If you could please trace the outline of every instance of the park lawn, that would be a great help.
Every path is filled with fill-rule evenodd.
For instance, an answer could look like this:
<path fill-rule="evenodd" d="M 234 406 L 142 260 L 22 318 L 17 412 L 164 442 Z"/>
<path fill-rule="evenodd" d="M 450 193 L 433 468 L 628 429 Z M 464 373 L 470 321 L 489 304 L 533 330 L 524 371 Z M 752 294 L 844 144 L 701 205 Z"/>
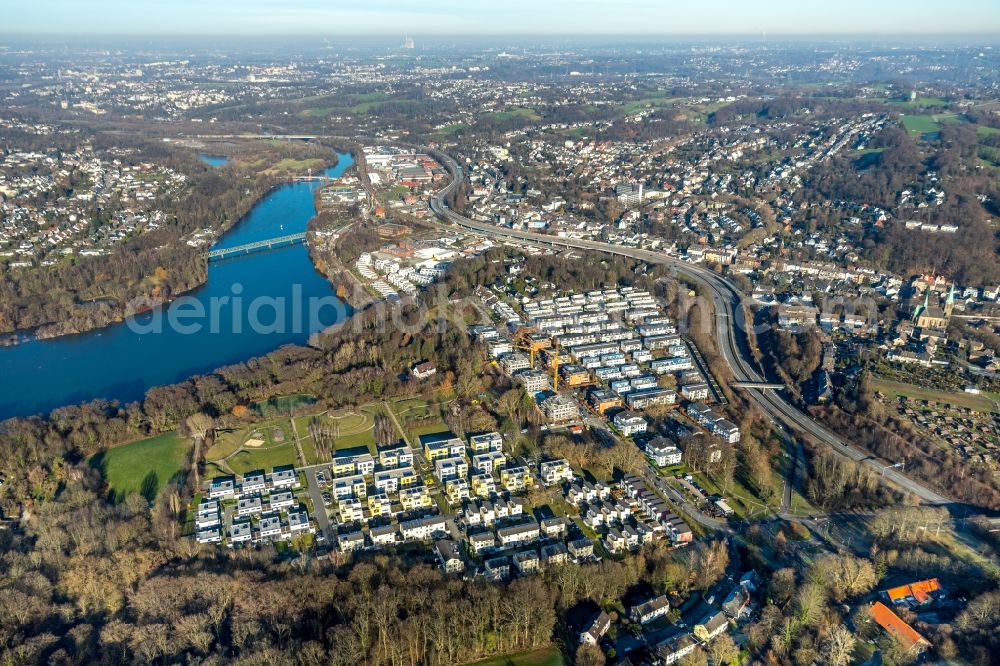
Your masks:
<path fill-rule="evenodd" d="M 217 432 L 214 444 L 205 453 L 205 460 L 212 461 L 222 460 L 236 452 L 241 446 L 246 437 L 246 429 L 240 429 L 232 431 Z"/>
<path fill-rule="evenodd" d="M 936 119 L 931 115 L 913 115 L 905 114 L 900 117 L 900 120 L 905 129 L 912 135 L 920 135 L 939 131 L 940 125 Z"/>
<path fill-rule="evenodd" d="M 616 110 L 617 116 L 630 116 L 635 115 L 643 111 L 667 106 L 685 98 L 669 97 L 652 97 L 628 102 Z"/>
<path fill-rule="evenodd" d="M 1000 129 L 987 126 L 977 125 L 977 131 L 979 135 L 984 136 L 998 134 L 1000 134 Z"/>
<path fill-rule="evenodd" d="M 451 123 L 453 124 L 448 124 L 436 130 L 437 132 L 442 134 L 453 135 L 458 133 L 468 128 L 468 125 L 464 123 Z"/>
<path fill-rule="evenodd" d="M 498 121 L 510 120 L 515 118 L 519 118 L 529 120 L 538 120 L 542 118 L 534 109 L 523 107 L 514 107 L 504 111 L 487 113 L 485 116 Z"/>
<path fill-rule="evenodd" d="M 283 158 L 268 169 L 265 173 L 269 173 L 287 171 L 299 172 L 311 169 L 316 170 L 322 168 L 327 161 L 321 158 L 314 158 L 299 160 L 288 158 Z"/>
<path fill-rule="evenodd" d="M 443 420 L 437 419 L 435 421 L 427 423 L 421 423 L 419 426 L 413 427 L 406 425 L 407 435 L 411 442 L 415 444 L 418 443 L 422 444 L 424 439 L 431 441 L 436 441 L 449 438 L 454 436 L 447 425 Z"/>
<path fill-rule="evenodd" d="M 210 480 L 218 477 L 229 476 L 229 472 L 222 468 L 219 463 L 209 462 L 204 465 L 203 470 L 203 478 Z"/>
<path fill-rule="evenodd" d="M 343 436 L 335 440 L 334 445 L 335 450 L 338 451 L 361 447 L 366 447 L 374 456 L 376 454 L 375 439 L 375 434 L 374 429 L 370 429 L 361 432 Z"/>
<path fill-rule="evenodd" d="M 174 478 L 182 475 L 191 453 L 192 441 L 170 432 L 103 451 L 91 457 L 90 464 L 100 470 L 109 487 L 113 500 L 120 503 L 131 492 L 141 493 L 148 501 L 153 501 L 161 489 Z"/>
<path fill-rule="evenodd" d="M 236 454 L 228 460 L 229 467 L 238 474 L 243 474 L 257 470 L 263 470 L 268 471 L 277 466 L 290 465 L 294 466 L 298 465 L 296 450 L 293 441 L 287 441 L 284 443 L 273 446 L 267 446 L 255 449 L 246 449 Z"/>
<path fill-rule="evenodd" d="M 890 397 L 905 396 L 912 399 L 933 401 L 967 408 L 981 412 L 995 412 L 993 403 L 988 397 L 960 392 L 952 392 L 942 391 L 920 387 L 914 385 L 877 378 L 872 378 L 872 388 Z"/>
<path fill-rule="evenodd" d="M 479 661 L 472 662 L 467 666 L 562 666 L 566 663 L 560 651 L 553 646 L 531 651 L 498 657 L 494 657 Z"/>
<path fill-rule="evenodd" d="M 300 431 L 300 442 L 306 464 L 316 464 L 326 461 L 321 461 L 315 447 L 312 437 Z"/>

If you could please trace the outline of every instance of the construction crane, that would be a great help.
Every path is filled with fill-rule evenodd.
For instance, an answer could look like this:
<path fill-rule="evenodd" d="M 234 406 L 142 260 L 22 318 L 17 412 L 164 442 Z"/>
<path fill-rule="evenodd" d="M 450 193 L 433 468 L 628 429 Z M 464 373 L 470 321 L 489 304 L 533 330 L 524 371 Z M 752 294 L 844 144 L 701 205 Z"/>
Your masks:
<path fill-rule="evenodd" d="M 553 391 L 558 393 L 559 376 L 559 351 L 558 340 L 557 338 L 554 349 L 552 367 L 553 365 Z"/>
<path fill-rule="evenodd" d="M 552 342 L 551 338 L 542 334 L 538 333 L 537 329 L 530 327 L 521 327 L 514 333 L 514 346 L 519 349 L 529 352 L 531 368 L 535 368 L 535 356 L 537 352 L 551 347 Z"/>

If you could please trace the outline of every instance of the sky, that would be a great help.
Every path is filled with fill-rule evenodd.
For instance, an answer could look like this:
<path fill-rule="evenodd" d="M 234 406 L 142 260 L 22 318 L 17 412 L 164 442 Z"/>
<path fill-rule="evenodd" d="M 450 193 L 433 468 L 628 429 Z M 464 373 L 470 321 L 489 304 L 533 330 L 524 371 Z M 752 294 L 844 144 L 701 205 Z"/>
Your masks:
<path fill-rule="evenodd" d="M 175 34 L 179 35 L 232 34 L 384 35 L 569 34 L 620 35 L 807 34 L 1000 34 L 1000 1 L 996 0 L 800 0 L 429 0 L 131 0 L 6 0 L 3 4 L 1 34 Z"/>

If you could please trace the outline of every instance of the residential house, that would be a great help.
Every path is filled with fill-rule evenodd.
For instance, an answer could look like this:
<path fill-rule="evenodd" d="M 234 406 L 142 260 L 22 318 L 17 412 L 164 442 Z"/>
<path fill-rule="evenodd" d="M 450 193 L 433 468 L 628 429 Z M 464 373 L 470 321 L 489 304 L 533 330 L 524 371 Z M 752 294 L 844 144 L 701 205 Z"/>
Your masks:
<path fill-rule="evenodd" d="M 448 535 L 447 519 L 442 516 L 429 516 L 400 523 L 400 532 L 404 541 L 412 541 L 427 540 L 434 537 Z"/>
<path fill-rule="evenodd" d="M 513 555 L 513 562 L 518 571 L 522 575 L 528 575 L 539 572 L 540 567 L 540 560 L 538 552 L 534 550 L 519 551 Z"/>
<path fill-rule="evenodd" d="M 465 478 L 468 474 L 468 464 L 464 458 L 460 457 L 454 457 L 450 458 L 440 458 L 434 461 L 435 475 L 441 482 L 445 482 L 451 479 Z"/>
<path fill-rule="evenodd" d="M 497 536 L 500 543 L 503 547 L 507 547 L 523 543 L 528 543 L 537 540 L 540 535 L 540 526 L 532 517 L 530 519 L 520 524 L 502 528 L 497 531 Z"/>
<path fill-rule="evenodd" d="M 579 643 L 597 646 L 611 626 L 611 619 L 606 612 L 600 611 L 598 615 L 594 619 L 581 633 L 579 637 Z"/>
<path fill-rule="evenodd" d="M 567 460 L 563 459 L 541 462 L 539 466 L 539 474 L 543 484 L 547 486 L 572 480 L 573 478 L 573 472 Z"/>
<path fill-rule="evenodd" d="M 681 450 L 672 442 L 662 437 L 658 437 L 647 442 L 645 446 L 645 452 L 652 462 L 659 467 L 668 467 L 680 464 L 683 456 Z"/>
<path fill-rule="evenodd" d="M 354 476 L 344 477 L 334 479 L 331 488 L 331 495 L 338 500 L 350 498 L 364 498 L 367 494 L 367 485 L 362 475 L 355 475 Z"/>
<path fill-rule="evenodd" d="M 644 625 L 658 618 L 666 615 L 670 609 L 670 605 L 666 595 L 660 595 L 630 609 L 629 617 L 634 622 Z"/>
<path fill-rule="evenodd" d="M 443 570 L 449 574 L 461 574 L 465 569 L 465 564 L 459 553 L 456 543 L 449 539 L 439 539 L 435 541 L 435 552 L 438 560 Z"/>
<path fill-rule="evenodd" d="M 372 527 L 369 532 L 369 537 L 374 545 L 382 547 L 392 546 L 398 543 L 399 531 L 398 526 L 394 525 L 383 525 L 385 526 Z"/>
<path fill-rule="evenodd" d="M 923 652 L 930 646 L 930 642 L 881 602 L 876 601 L 871 608 L 872 619 L 907 650 L 917 653 Z"/>
<path fill-rule="evenodd" d="M 433 501 L 427 487 L 422 485 L 399 489 L 399 500 L 404 511 L 412 511 L 432 507 Z"/>
<path fill-rule="evenodd" d="M 631 436 L 640 433 L 647 432 L 648 424 L 645 418 L 635 412 L 624 410 L 614 415 L 613 422 L 616 428 L 623 434 L 627 436 Z"/>

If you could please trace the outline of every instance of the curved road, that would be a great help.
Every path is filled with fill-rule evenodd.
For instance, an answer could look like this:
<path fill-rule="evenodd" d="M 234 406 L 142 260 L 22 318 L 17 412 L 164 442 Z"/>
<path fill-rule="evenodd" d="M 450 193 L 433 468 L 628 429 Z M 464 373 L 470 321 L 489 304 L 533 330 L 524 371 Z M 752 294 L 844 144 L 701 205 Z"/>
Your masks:
<path fill-rule="evenodd" d="M 737 337 L 736 329 L 746 330 L 741 303 L 744 296 L 732 283 L 710 270 L 657 252 L 580 239 L 574 239 L 514 230 L 472 220 L 450 210 L 445 202 L 463 180 L 464 173 L 456 161 L 441 151 L 424 148 L 449 171 L 453 180 L 430 200 L 430 208 L 440 219 L 485 235 L 500 236 L 553 246 L 595 251 L 641 260 L 649 263 L 666 265 L 689 276 L 708 289 L 715 305 L 716 319 L 716 338 L 723 358 L 732 371 L 736 382 L 766 382 L 765 378 L 753 359 L 746 336 Z M 857 462 L 869 465 L 885 479 L 930 505 L 953 505 L 954 501 L 891 468 L 887 468 L 883 462 L 853 447 L 842 438 L 816 422 L 772 389 L 751 389 L 749 393 L 762 410 L 774 423 L 806 434 L 829 445 L 839 453 Z"/>

